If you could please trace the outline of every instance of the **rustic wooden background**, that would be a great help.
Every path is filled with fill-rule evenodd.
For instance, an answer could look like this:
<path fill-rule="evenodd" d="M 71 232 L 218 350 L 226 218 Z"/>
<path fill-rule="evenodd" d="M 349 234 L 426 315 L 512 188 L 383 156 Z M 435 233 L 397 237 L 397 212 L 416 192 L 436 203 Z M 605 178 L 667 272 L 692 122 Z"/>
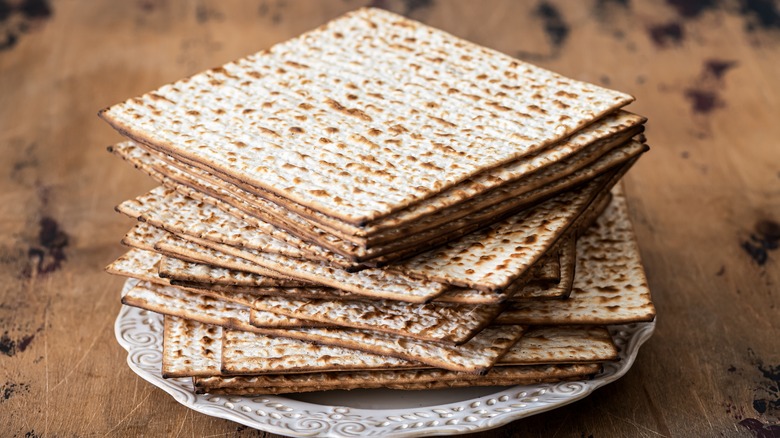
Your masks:
<path fill-rule="evenodd" d="M 647 133 L 652 149 L 626 177 L 632 212 L 659 315 L 656 335 L 641 350 L 637 363 L 625 378 L 570 406 L 511 424 L 480 436 L 567 437 L 780 436 L 780 288 L 780 224 L 780 4 L 775 0 L 640 1 L 636 0 L 534 1 L 405 0 L 372 2 L 482 44 L 578 78 L 630 92 L 639 99 L 630 109 L 650 117 Z M 123 251 L 118 241 L 132 223 L 113 211 L 114 204 L 151 188 L 154 183 L 104 151 L 105 147 L 121 138 L 95 116 L 98 109 L 168 82 L 272 45 L 366 3 L 362 1 L 184 1 L 164 0 L 92 1 L 0 0 L 0 375 L 0 436 L 265 436 L 260 432 L 193 412 L 133 374 L 125 364 L 125 352 L 114 340 L 113 323 L 120 305 L 117 295 L 123 280 L 106 275 L 101 269 Z"/>

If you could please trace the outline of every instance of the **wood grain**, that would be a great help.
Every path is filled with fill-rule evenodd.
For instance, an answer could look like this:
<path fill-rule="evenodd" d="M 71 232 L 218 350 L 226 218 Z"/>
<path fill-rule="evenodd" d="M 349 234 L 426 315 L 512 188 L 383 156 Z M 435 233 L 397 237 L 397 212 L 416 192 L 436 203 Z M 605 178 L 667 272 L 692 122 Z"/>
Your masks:
<path fill-rule="evenodd" d="M 474 41 L 575 77 L 632 93 L 638 98 L 630 109 L 647 116 L 650 151 L 626 177 L 631 208 L 659 315 L 656 335 L 641 351 L 637 362 L 625 378 L 572 405 L 511 424 L 477 436 L 579 437 L 778 436 L 780 409 L 780 330 L 779 305 L 780 139 L 780 4 L 771 1 L 633 2 L 616 0 L 564 1 L 387 1 L 372 2 Z M 151 189 L 153 183 L 103 150 L 120 137 L 94 115 L 99 109 L 167 82 L 255 51 L 303 32 L 366 2 L 330 1 L 40 1 L 0 1 L 0 222 L 0 430 L 3 436 L 274 436 L 192 412 L 133 374 L 125 364 L 125 353 L 112 336 L 121 279 L 107 275 L 101 269 L 123 251 L 118 241 L 132 222 L 113 212 L 113 205 Z"/>

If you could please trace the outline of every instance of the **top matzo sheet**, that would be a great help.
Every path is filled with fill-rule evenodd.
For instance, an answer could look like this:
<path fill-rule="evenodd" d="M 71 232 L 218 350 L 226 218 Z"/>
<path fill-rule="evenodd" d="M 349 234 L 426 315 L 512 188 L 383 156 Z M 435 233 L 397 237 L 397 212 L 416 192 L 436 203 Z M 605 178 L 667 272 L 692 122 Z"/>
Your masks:
<path fill-rule="evenodd" d="M 349 223 L 364 226 L 400 209 L 434 195 L 474 175 L 539 150 L 566 137 L 604 115 L 632 101 L 632 96 L 563 77 L 384 10 L 365 8 L 344 15 L 319 28 L 271 48 L 165 86 L 101 111 L 101 116 L 121 132 L 156 149 L 188 160 L 229 180 L 244 182 Z"/>

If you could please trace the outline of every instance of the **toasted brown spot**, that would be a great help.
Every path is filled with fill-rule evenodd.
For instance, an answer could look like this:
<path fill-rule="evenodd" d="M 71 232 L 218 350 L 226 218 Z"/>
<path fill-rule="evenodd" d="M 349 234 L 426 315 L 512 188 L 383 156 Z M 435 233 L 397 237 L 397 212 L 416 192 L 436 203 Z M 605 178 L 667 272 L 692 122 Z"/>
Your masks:
<path fill-rule="evenodd" d="M 347 108 L 336 101 L 332 99 L 327 99 L 326 102 L 331 108 L 335 110 L 358 118 L 365 121 L 372 121 L 373 119 L 367 114 L 361 110 L 356 108 Z"/>
<path fill-rule="evenodd" d="M 372 142 L 365 137 L 360 135 L 355 135 L 351 137 L 356 141 L 356 142 L 361 143 L 370 147 L 373 149 L 379 149 L 379 147 L 376 143 Z"/>
<path fill-rule="evenodd" d="M 333 127 L 328 127 L 324 129 L 326 130 L 325 131 L 330 134 L 334 134 L 340 131 L 338 130 L 340 129 Z"/>
<path fill-rule="evenodd" d="M 511 108 L 498 103 L 499 102 L 489 102 L 486 104 L 496 109 L 503 111 L 509 111 L 513 110 Z"/>
<path fill-rule="evenodd" d="M 375 128 L 371 128 L 370 130 L 369 128 L 368 134 L 372 136 L 376 136 L 382 133 L 383 132 Z"/>
<path fill-rule="evenodd" d="M 316 190 L 308 190 L 310 193 L 316 196 L 327 196 L 328 194 L 328 192 L 324 190 L 318 189 L 314 189 Z"/>
<path fill-rule="evenodd" d="M 431 119 L 445 126 L 454 128 L 454 127 L 458 126 L 456 125 L 455 124 L 441 118 L 433 116 L 430 116 L 430 120 Z"/>
<path fill-rule="evenodd" d="M 403 125 L 397 124 L 392 126 L 389 129 L 390 132 L 397 135 L 404 133 L 409 132 L 407 128 L 406 129 Z"/>
<path fill-rule="evenodd" d="M 410 52 L 414 52 L 414 49 L 408 46 L 401 44 L 390 44 L 389 46 L 394 49 L 402 50 L 405 51 Z"/>
<path fill-rule="evenodd" d="M 151 98 L 154 100 L 162 100 L 166 101 L 170 103 L 174 103 L 174 102 L 166 98 L 165 97 L 155 93 L 150 93 L 149 96 Z"/>
<path fill-rule="evenodd" d="M 304 69 L 308 69 L 309 67 L 310 66 L 293 61 L 292 61 L 289 60 L 284 63 L 287 65 L 296 68 Z"/>
<path fill-rule="evenodd" d="M 563 90 L 560 90 L 555 93 L 556 96 L 568 97 L 567 98 L 575 99 L 579 97 L 576 93 L 569 93 Z"/>
<path fill-rule="evenodd" d="M 421 166 L 422 167 L 430 169 L 439 171 L 444 170 L 444 169 L 438 166 L 431 162 L 424 162 L 420 164 Z"/>
<path fill-rule="evenodd" d="M 270 129 L 262 127 L 259 127 L 260 132 L 279 138 L 280 136 L 278 133 Z"/>
<path fill-rule="evenodd" d="M 305 132 L 302 128 L 298 127 L 290 127 L 289 130 L 289 132 L 298 134 L 302 134 Z"/>

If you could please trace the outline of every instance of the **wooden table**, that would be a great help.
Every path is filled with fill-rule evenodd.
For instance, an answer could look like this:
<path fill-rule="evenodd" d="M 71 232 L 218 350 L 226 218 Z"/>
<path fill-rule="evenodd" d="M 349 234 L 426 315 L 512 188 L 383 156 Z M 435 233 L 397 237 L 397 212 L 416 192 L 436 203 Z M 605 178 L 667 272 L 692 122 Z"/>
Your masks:
<path fill-rule="evenodd" d="M 658 311 L 658 329 L 626 377 L 573 405 L 511 424 L 481 436 L 599 437 L 654 436 L 779 436 L 780 394 L 780 251 L 776 251 L 780 230 L 780 4 L 755 1 L 719 2 L 596 0 L 583 2 L 541 1 L 536 2 L 408 0 L 374 2 L 455 34 L 574 77 L 633 93 L 638 99 L 630 108 L 649 117 L 647 135 L 653 148 L 626 177 L 632 212 Z M 232 422 L 194 413 L 130 372 L 112 331 L 122 279 L 105 274 L 102 268 L 124 251 L 118 241 L 132 222 L 113 211 L 113 206 L 154 186 L 153 182 L 106 152 L 105 147 L 121 138 L 96 116 L 97 110 L 176 79 L 272 45 L 363 4 L 359 1 L 58 1 L 0 1 L 0 307 L 0 436 L 264 436 Z"/>

